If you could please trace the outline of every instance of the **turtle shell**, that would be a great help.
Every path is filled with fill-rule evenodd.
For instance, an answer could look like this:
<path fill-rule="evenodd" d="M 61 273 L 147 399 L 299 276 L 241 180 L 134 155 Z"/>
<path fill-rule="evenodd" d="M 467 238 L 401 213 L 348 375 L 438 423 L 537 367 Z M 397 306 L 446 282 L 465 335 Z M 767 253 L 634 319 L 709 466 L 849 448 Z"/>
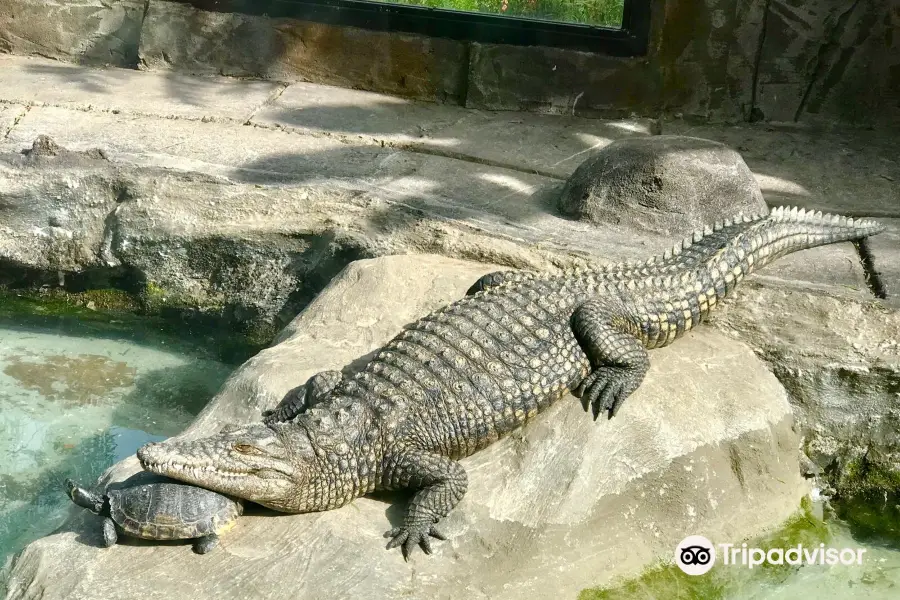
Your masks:
<path fill-rule="evenodd" d="M 106 491 L 109 502 L 110 516 L 125 534 L 140 538 L 156 540 L 172 540 L 197 538 L 213 533 L 222 533 L 233 525 L 243 508 L 241 503 L 215 492 L 143 471 L 119 484 L 111 485 Z"/>

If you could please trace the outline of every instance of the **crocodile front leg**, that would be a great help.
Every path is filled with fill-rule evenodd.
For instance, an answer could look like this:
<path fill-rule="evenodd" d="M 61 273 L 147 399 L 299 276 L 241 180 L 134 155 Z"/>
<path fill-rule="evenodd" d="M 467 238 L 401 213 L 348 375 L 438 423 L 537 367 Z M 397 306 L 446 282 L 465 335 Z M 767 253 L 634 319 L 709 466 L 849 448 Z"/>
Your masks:
<path fill-rule="evenodd" d="M 344 380 L 341 371 L 323 371 L 313 376 L 305 383 L 290 390 L 275 408 L 263 412 L 264 424 L 289 421 L 305 410 L 321 402 Z"/>
<path fill-rule="evenodd" d="M 389 457 L 385 463 L 391 466 L 386 472 L 386 487 L 390 489 L 416 489 L 407 511 L 403 525 L 392 529 L 384 535 L 392 538 L 386 547 L 390 549 L 400 546 L 406 561 L 416 545 L 420 546 L 427 555 L 432 553 L 430 537 L 445 540 L 445 536 L 436 528 L 436 524 L 458 504 L 466 492 L 468 481 L 466 472 L 459 463 L 441 455 L 411 449 L 394 459 Z"/>
<path fill-rule="evenodd" d="M 596 300 L 586 302 L 573 312 L 570 323 L 575 336 L 590 362 L 592 371 L 572 393 L 580 397 L 585 411 L 591 406 L 595 421 L 601 412 L 608 410 L 610 419 L 616 414 L 625 399 L 640 386 L 649 367 L 649 357 L 642 343 L 635 335 L 639 330 L 638 324 L 623 305 L 612 300 Z"/>
<path fill-rule="evenodd" d="M 477 293 L 500 285 L 511 278 L 516 276 L 515 272 L 503 271 L 498 271 L 483 275 L 467 290 L 466 295 L 473 295 Z"/>

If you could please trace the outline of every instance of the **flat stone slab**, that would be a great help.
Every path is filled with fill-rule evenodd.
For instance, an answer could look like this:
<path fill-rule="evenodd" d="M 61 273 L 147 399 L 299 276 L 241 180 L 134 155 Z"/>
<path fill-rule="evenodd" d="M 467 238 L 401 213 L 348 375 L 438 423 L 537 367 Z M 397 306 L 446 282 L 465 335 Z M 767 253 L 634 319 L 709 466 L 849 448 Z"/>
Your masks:
<path fill-rule="evenodd" d="M 63 106 L 79 110 L 113 111 L 191 119 L 250 121 L 264 127 L 282 128 L 325 139 L 321 144 L 344 143 L 353 146 L 392 144 L 411 149 L 562 179 L 567 177 L 592 151 L 624 137 L 661 133 L 696 136 L 719 141 L 739 151 L 756 176 L 770 206 L 784 203 L 856 216 L 900 217 L 900 160 L 900 140 L 888 131 L 851 130 L 818 131 L 757 126 L 731 127 L 691 125 L 680 121 L 631 120 L 609 121 L 529 113 L 476 111 L 455 106 L 414 102 L 380 94 L 300 82 L 286 87 L 270 82 L 184 76 L 166 72 L 144 72 L 121 69 L 93 69 L 42 59 L 0 55 L 0 101 Z M 212 135 L 207 145 L 216 145 Z M 224 143 L 219 149 L 229 152 Z"/>
<path fill-rule="evenodd" d="M 270 104 L 253 116 L 251 123 L 272 127 L 285 128 L 302 133 L 339 136 L 355 143 L 392 144 L 423 149 L 448 156 L 462 156 L 472 160 L 565 179 L 590 152 L 615 140 L 636 135 L 651 135 L 658 132 L 658 123 L 651 119 L 611 121 L 517 112 L 485 112 L 447 105 L 439 105 L 413 101 L 376 93 L 298 82 L 289 86 Z"/>
<path fill-rule="evenodd" d="M 282 83 L 240 80 L 221 77 L 215 78 L 194 77 L 170 73 L 151 73 L 125 69 L 90 69 L 61 62 L 0 54 L 0 101 L 42 105 L 52 105 L 85 110 L 114 111 L 188 119 L 235 120 L 244 122 L 277 91 L 283 88 Z"/>
<path fill-rule="evenodd" d="M 62 530 L 29 546 L 16 563 L 10 581 L 10 600 L 40 598 L 265 598 L 294 600 L 340 597 L 409 598 L 460 597 L 474 598 L 575 597 L 580 590 L 636 573 L 657 560 L 670 560 L 674 546 L 690 532 L 721 542 L 737 542 L 776 526 L 795 511 L 809 486 L 799 476 L 796 435 L 784 389 L 747 348 L 708 329 L 692 333 L 673 347 L 652 352 L 652 367 L 645 382 L 613 420 L 593 422 L 574 398 L 564 399 L 524 429 L 463 461 L 470 480 L 467 496 L 444 522 L 450 540 L 436 544 L 433 556 L 416 553 L 407 564 L 398 551 L 385 551 L 383 533 L 402 516 L 403 498 L 362 498 L 339 510 L 303 515 L 279 515 L 253 510 L 225 535 L 217 551 L 199 558 L 185 545 L 156 545 L 136 542 L 99 549 L 99 519 L 80 510 Z M 460 296 L 476 277 L 496 267 L 431 256 L 398 256 L 354 262 L 286 328 L 277 343 L 242 366 L 183 435 L 192 437 L 214 433 L 226 422 L 258 420 L 261 409 L 273 406 L 283 394 L 319 370 L 342 367 L 386 342 L 410 321 Z M 136 467 L 131 458 L 110 473 L 118 480 Z"/>
<path fill-rule="evenodd" d="M 257 124 L 290 128 L 298 131 L 372 138 L 373 142 L 384 140 L 408 141 L 422 138 L 437 128 L 445 127 L 467 116 L 471 112 L 459 106 L 420 102 L 378 93 L 310 83 L 295 83 L 290 85 L 275 99 L 253 117 L 252 122 Z"/>
<path fill-rule="evenodd" d="M 528 113 L 475 111 L 456 106 L 418 102 L 375 93 L 309 83 L 284 84 L 217 77 L 200 77 L 161 72 L 87 68 L 45 59 L 0 55 L 0 101 L 191 119 L 249 121 L 260 126 L 282 128 L 311 135 L 330 137 L 357 145 L 411 145 L 434 153 L 461 157 L 523 171 L 564 179 L 590 151 L 623 137 L 658 133 L 658 123 L 651 119 L 608 121 Z"/>
<path fill-rule="evenodd" d="M 769 205 L 786 204 L 852 216 L 887 217 L 900 217 L 900 138 L 895 131 L 842 128 L 829 131 L 756 125 L 729 127 L 689 124 L 681 122 L 665 122 L 663 133 L 703 137 L 724 143 L 739 152 L 756 176 Z"/>
<path fill-rule="evenodd" d="M 336 139 L 296 135 L 233 123 L 204 123 L 179 119 L 156 119 L 141 115 L 78 111 L 66 108 L 45 106 L 32 108 L 7 138 L 7 146 L 15 150 L 28 147 L 38 135 L 47 135 L 68 149 L 83 151 L 100 147 L 114 160 L 208 174 L 240 182 L 266 184 L 307 184 L 346 179 L 354 180 L 374 176 L 382 162 L 398 151 L 348 145 Z"/>
<path fill-rule="evenodd" d="M 556 213 L 555 202 L 563 183 L 555 179 L 484 164 L 394 148 L 346 143 L 335 137 L 305 135 L 232 123 L 202 122 L 75 110 L 56 107 L 33 107 L 27 112 L 0 147 L 17 152 L 30 146 L 38 135 L 48 135 L 69 150 L 104 149 L 113 161 L 213 175 L 239 183 L 266 186 L 266 193 L 289 200 L 294 187 L 324 186 L 323 193 L 336 186 L 377 198 L 386 206 L 401 207 L 394 216 L 373 206 L 370 219 L 379 214 L 375 222 L 392 222 L 396 231 L 411 210 L 445 222 L 450 226 L 478 230 L 488 246 L 497 237 L 524 248 L 560 253 L 577 253 L 594 260 L 616 262 L 646 258 L 667 248 L 691 232 L 685 231 L 670 237 L 636 232 L 609 224 L 594 225 L 563 218 Z M 763 276 L 853 288 L 867 295 L 863 272 L 852 245 L 840 244 L 789 255 L 765 270 Z M 416 247 L 435 253 L 464 243 L 450 235 L 431 239 L 421 238 Z M 518 267 L 547 267 L 520 253 L 495 253 L 493 259 Z M 490 250 L 479 251 L 480 256 L 490 256 Z M 213 220 L 229 219 L 224 213 Z"/>

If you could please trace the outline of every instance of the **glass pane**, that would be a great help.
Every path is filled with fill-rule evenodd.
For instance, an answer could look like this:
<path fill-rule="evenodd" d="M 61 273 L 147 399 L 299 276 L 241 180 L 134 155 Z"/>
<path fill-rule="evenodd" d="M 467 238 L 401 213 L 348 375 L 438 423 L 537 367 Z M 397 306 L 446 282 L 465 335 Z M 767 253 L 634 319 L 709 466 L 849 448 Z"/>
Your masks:
<path fill-rule="evenodd" d="M 595 25 L 616 28 L 621 28 L 623 12 L 624 0 L 379 0 L 383 2 L 470 12 L 579 24 Z"/>

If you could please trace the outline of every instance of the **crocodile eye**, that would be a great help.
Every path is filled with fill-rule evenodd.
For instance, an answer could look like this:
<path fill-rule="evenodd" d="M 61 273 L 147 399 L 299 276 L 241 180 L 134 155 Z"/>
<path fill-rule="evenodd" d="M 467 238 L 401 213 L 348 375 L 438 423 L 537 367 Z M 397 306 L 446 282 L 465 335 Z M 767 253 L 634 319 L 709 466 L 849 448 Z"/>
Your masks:
<path fill-rule="evenodd" d="M 259 454 L 260 450 L 254 446 L 250 444 L 242 443 L 236 443 L 233 445 L 233 449 L 238 452 L 244 454 Z"/>

